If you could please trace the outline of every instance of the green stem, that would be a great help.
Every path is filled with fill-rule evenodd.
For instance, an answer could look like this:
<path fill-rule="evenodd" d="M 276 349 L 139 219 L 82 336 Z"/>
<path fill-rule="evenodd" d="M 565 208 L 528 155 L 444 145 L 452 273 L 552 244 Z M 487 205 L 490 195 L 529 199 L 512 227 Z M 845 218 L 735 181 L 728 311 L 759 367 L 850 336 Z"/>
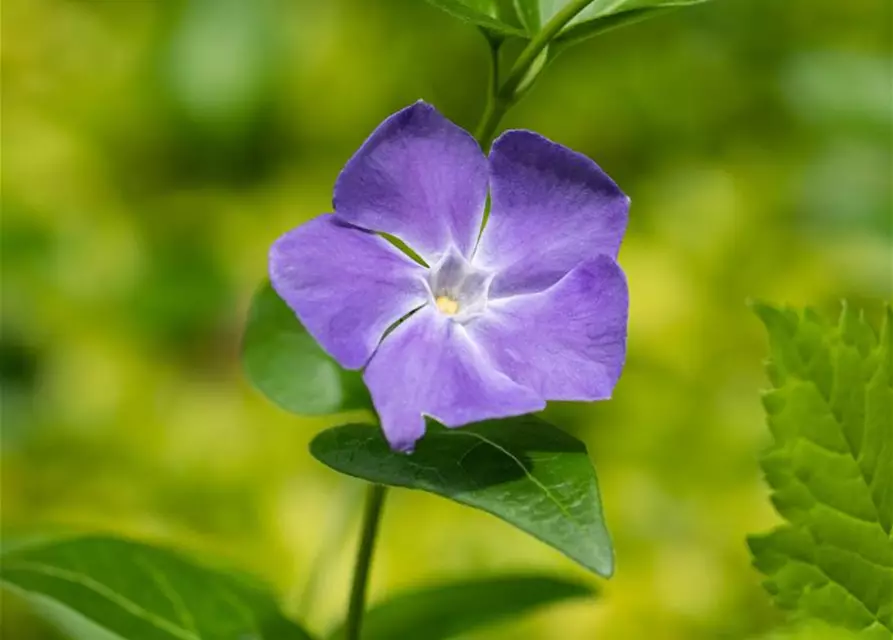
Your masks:
<path fill-rule="evenodd" d="M 552 40 L 573 18 L 594 0 L 574 0 L 563 7 L 533 38 L 519 56 L 512 67 L 501 90 L 505 94 L 513 93 L 521 83 L 529 69 Z"/>
<path fill-rule="evenodd" d="M 499 98 L 499 52 L 502 41 L 487 37 L 490 51 L 490 79 L 485 110 L 477 129 L 475 136 L 482 148 L 486 150 L 498 125 L 507 109 L 501 102 Z"/>
<path fill-rule="evenodd" d="M 364 512 L 360 543 L 358 549 L 350 597 L 345 630 L 345 640 L 360 640 L 360 635 L 365 603 L 368 580 L 378 527 L 386 493 L 386 486 L 371 483 L 368 488 Z"/>
<path fill-rule="evenodd" d="M 525 79 L 530 69 L 552 40 L 574 17 L 594 0 L 573 0 L 556 13 L 530 41 L 515 61 L 501 87 L 498 81 L 498 46 L 491 41 L 491 85 L 486 108 L 476 132 L 476 137 L 482 148 L 486 151 L 500 122 L 509 109 L 513 106 L 520 96 L 517 90 Z"/>

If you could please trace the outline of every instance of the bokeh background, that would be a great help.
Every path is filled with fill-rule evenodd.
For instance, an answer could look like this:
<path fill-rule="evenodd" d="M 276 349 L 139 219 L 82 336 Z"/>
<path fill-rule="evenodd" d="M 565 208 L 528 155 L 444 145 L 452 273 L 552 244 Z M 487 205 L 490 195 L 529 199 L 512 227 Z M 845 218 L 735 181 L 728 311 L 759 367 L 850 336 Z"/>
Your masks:
<path fill-rule="evenodd" d="M 2 528 L 6 541 L 35 532 L 114 531 L 225 559 L 274 583 L 288 608 L 322 630 L 342 615 L 363 488 L 316 463 L 306 451 L 313 434 L 340 419 L 304 419 L 285 414 L 249 387 L 241 371 L 238 345 L 250 296 L 265 273 L 267 247 L 280 233 L 330 208 L 331 186 L 342 164 L 384 116 L 423 97 L 456 122 L 473 129 L 485 99 L 487 49 L 478 32 L 419 0 L 192 0 L 4 0 L 2 10 Z M 893 92 L 893 5 L 887 0 L 718 0 L 589 40 L 560 57 L 503 124 L 536 130 L 597 160 L 632 197 L 631 224 L 621 255 L 632 291 L 629 362 L 612 402 L 549 407 L 549 417 L 587 442 L 598 469 L 617 554 L 617 573 L 596 601 L 567 604 L 468 637 L 479 639 L 626 639 L 677 640 L 766 638 L 780 624 L 750 564 L 744 536 L 776 524 L 755 460 L 766 439 L 759 398 L 767 340 L 745 301 L 751 297 L 836 312 L 844 296 L 876 315 L 879 299 L 891 299 Z M 556 552 L 488 516 L 418 492 L 391 493 L 372 582 L 373 600 L 404 587 L 473 574 L 539 569 L 591 578 Z M 3 638 L 46 640 L 57 637 L 12 597 L 3 597 Z"/>

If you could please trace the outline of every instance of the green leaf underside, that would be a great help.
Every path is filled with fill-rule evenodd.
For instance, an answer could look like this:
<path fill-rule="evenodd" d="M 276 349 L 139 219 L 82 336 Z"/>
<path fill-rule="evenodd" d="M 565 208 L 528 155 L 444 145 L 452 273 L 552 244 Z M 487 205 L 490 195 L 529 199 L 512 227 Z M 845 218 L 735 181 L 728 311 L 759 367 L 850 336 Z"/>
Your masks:
<path fill-rule="evenodd" d="M 779 606 L 793 612 L 794 618 L 814 618 L 860 633 L 860 637 L 889 640 L 893 635 L 893 383 L 891 331 L 893 320 L 888 306 L 879 338 L 864 318 L 845 307 L 838 325 L 830 325 L 810 311 L 799 313 L 756 304 L 755 309 L 769 331 L 772 356 L 767 368 L 773 388 L 763 398 L 774 443 L 761 460 L 775 507 L 788 523 L 767 534 L 748 539 L 758 569 L 768 577 L 764 584 Z"/>
<path fill-rule="evenodd" d="M 360 372 L 345 370 L 327 355 L 301 324 L 294 313 L 279 297 L 266 281 L 259 289 L 253 299 L 243 340 L 242 353 L 244 368 L 253 385 L 277 405 L 290 412 L 301 415 L 324 415 L 371 407 L 371 401 L 363 384 Z"/>
<path fill-rule="evenodd" d="M 577 23 L 572 23 L 561 32 L 554 40 L 557 52 L 587 39 L 623 26 L 634 24 L 660 15 L 677 8 L 672 6 L 633 9 L 611 14 Z"/>
<path fill-rule="evenodd" d="M 709 0 L 596 0 L 590 4 L 565 26 L 555 39 L 555 43 L 562 49 L 586 39 L 617 28 L 646 20 L 680 7 L 702 3 Z M 548 20 L 571 0 L 540 0 L 543 21 Z"/>
<path fill-rule="evenodd" d="M 510 36 L 527 37 L 526 31 L 511 23 L 511 17 L 505 14 L 503 9 L 504 5 L 496 0 L 426 0 L 431 4 L 459 19 L 485 28 L 503 35 Z"/>
<path fill-rule="evenodd" d="M 540 31 L 544 25 L 573 0 L 514 0 L 514 10 L 505 8 L 508 3 L 495 0 L 427 0 L 432 4 L 460 19 L 503 34 L 530 38 Z M 569 44 L 625 24 L 629 24 L 658 15 L 662 10 L 701 3 L 708 0 L 594 0 L 572 19 L 557 37 L 556 41 Z M 519 23 L 524 28 L 519 28 L 515 23 Z"/>
<path fill-rule="evenodd" d="M 571 21 L 567 28 L 590 21 L 600 19 L 612 15 L 635 10 L 679 7 L 703 3 L 709 0 L 594 0 Z M 573 0 L 540 0 L 542 20 L 544 24 L 561 9 Z"/>
<path fill-rule="evenodd" d="M 532 415 L 484 422 L 456 429 L 446 429 L 430 421 L 427 434 L 411 455 L 396 453 L 389 448 L 378 428 L 354 424 L 337 427 L 322 432 L 311 443 L 311 453 L 319 460 L 337 471 L 372 482 L 427 491 L 491 513 L 550 545 L 596 573 L 609 578 L 613 570 L 613 551 L 604 520 L 595 471 L 582 442 Z"/>
<path fill-rule="evenodd" d="M 405 640 L 409 638 L 423 638 L 427 640 L 445 640 L 487 625 L 554 603 L 576 598 L 591 597 L 594 592 L 591 586 L 558 578 L 542 576 L 507 576 L 501 577 L 468 580 L 430 587 L 397 595 L 372 607 L 364 616 L 363 640 Z M 340 627 L 329 636 L 329 640 L 344 640 L 344 628 Z"/>
<path fill-rule="evenodd" d="M 8 589 L 19 594 L 33 606 L 34 610 L 76 640 L 310 640 L 310 636 L 281 615 L 272 596 L 260 587 L 234 575 L 201 567 L 171 551 L 117 538 L 85 537 L 35 545 L 3 554 L 0 569 L 0 582 Z"/>

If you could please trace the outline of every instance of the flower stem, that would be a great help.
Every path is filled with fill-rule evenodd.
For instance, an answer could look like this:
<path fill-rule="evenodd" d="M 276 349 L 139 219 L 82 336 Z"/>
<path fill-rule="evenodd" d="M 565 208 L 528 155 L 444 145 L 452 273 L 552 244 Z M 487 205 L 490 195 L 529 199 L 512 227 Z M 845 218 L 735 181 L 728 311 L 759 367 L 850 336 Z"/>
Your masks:
<path fill-rule="evenodd" d="M 493 135 L 507 108 L 499 98 L 500 81 L 499 74 L 499 51 L 502 43 L 502 39 L 496 39 L 484 33 L 488 41 L 490 53 L 490 78 L 485 111 L 477 128 L 475 136 L 481 146 L 485 151 L 492 139 Z"/>
<path fill-rule="evenodd" d="M 491 81 L 486 108 L 476 132 L 476 137 L 482 148 L 486 151 L 492 140 L 501 120 L 507 112 L 517 101 L 524 91 L 518 91 L 524 81 L 532 67 L 552 40 L 573 18 L 594 0 L 573 0 L 566 5 L 547 22 L 536 34 L 522 51 L 510 69 L 504 82 L 500 85 L 498 78 L 498 41 L 490 40 L 491 50 Z"/>
<path fill-rule="evenodd" d="M 352 584 L 345 630 L 345 640 L 360 640 L 360 635 L 365 603 L 368 580 L 379 523 L 386 494 L 386 487 L 378 484 L 370 484 L 367 491 L 360 542 L 358 549 Z"/>

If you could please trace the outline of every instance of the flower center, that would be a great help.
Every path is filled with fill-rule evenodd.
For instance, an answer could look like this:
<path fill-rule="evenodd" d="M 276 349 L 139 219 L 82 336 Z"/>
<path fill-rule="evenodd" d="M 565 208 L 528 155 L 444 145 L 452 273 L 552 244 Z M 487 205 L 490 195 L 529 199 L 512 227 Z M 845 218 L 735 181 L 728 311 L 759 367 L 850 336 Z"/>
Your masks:
<path fill-rule="evenodd" d="M 490 273 L 475 267 L 460 253 L 454 249 L 450 249 L 429 271 L 428 283 L 434 303 L 439 311 L 459 322 L 463 322 L 482 313 L 486 307 L 489 288 L 492 277 Z"/>
<path fill-rule="evenodd" d="M 447 315 L 455 315 L 459 309 L 459 305 L 457 301 L 445 295 L 441 295 L 436 298 L 435 303 L 439 310 Z"/>

